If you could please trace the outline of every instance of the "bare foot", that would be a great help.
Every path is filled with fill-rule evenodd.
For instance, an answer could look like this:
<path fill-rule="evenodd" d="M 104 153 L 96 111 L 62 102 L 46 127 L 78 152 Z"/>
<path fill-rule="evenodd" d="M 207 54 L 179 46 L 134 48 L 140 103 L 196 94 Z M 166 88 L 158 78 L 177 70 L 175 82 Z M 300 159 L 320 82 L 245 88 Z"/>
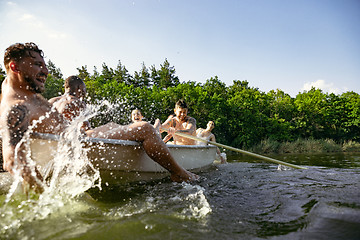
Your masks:
<path fill-rule="evenodd" d="M 175 182 L 190 182 L 199 180 L 200 177 L 197 175 L 186 170 L 185 170 L 180 174 L 172 174 L 171 176 L 171 180 Z"/>
<path fill-rule="evenodd" d="M 153 125 L 157 132 L 158 133 L 160 134 L 160 131 L 161 123 L 159 119 L 156 119 L 154 125 Z"/>

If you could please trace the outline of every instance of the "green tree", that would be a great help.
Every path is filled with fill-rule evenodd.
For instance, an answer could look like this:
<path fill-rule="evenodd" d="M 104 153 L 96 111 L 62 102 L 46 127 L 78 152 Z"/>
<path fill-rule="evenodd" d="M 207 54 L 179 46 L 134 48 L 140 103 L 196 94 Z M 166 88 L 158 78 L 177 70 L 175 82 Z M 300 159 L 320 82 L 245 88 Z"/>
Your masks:
<path fill-rule="evenodd" d="M 296 139 L 293 135 L 294 126 L 293 125 L 293 119 L 296 113 L 296 109 L 294 105 L 294 99 L 288 94 L 279 89 L 269 91 L 267 94 L 269 105 L 270 112 L 269 113 L 269 119 L 271 122 L 268 128 L 269 133 L 268 134 L 271 139 L 279 141 L 290 141 Z"/>
<path fill-rule="evenodd" d="M 45 90 L 43 94 L 44 97 L 48 99 L 61 95 L 63 91 L 64 81 L 62 78 L 63 76 L 60 69 L 56 67 L 54 63 L 50 60 L 47 62 L 47 66 L 49 73 L 47 79 L 45 83 Z"/>
<path fill-rule="evenodd" d="M 133 81 L 133 85 L 136 87 L 150 87 L 150 82 L 151 82 L 149 70 L 146 68 L 145 63 L 142 63 L 142 68 L 140 71 L 140 72 L 135 71 L 134 74 Z"/>
<path fill-rule="evenodd" d="M 90 75 L 87 69 L 87 68 L 86 64 L 85 66 L 80 67 L 82 68 L 77 68 L 78 72 L 79 72 L 78 77 L 84 80 L 87 79 L 91 78 L 90 77 Z"/>
<path fill-rule="evenodd" d="M 215 95 L 213 94 L 221 95 L 225 97 L 226 93 L 227 93 L 226 84 L 222 82 L 218 79 L 218 76 L 214 76 L 216 77 L 212 77 L 209 79 L 205 81 L 207 82 L 203 85 L 203 89 L 207 92 L 208 95 Z"/>
<path fill-rule="evenodd" d="M 326 99 L 323 108 L 321 112 L 323 120 L 323 135 L 319 138 L 330 138 L 339 141 L 345 138 L 345 129 L 343 125 L 347 118 L 345 111 L 345 99 L 340 97 L 341 96 L 331 93 L 326 95 Z"/>
<path fill-rule="evenodd" d="M 102 70 L 101 75 L 104 82 L 104 83 L 108 81 L 110 81 L 114 78 L 115 74 L 113 69 L 110 67 L 108 67 L 104 62 L 102 65 Z"/>
<path fill-rule="evenodd" d="M 321 138 L 324 134 L 324 126 L 325 124 L 323 116 L 324 111 L 327 105 L 326 96 L 321 89 L 312 88 L 311 90 L 300 93 L 296 96 L 294 103 L 296 108 L 298 112 L 296 119 L 295 118 L 296 135 L 300 137 L 307 138 L 312 137 L 316 139 Z"/>
<path fill-rule="evenodd" d="M 122 65 L 120 60 L 119 59 L 118 64 L 114 72 L 115 74 L 114 79 L 119 83 L 125 83 L 131 85 L 132 81 L 132 77 L 128 72 L 128 71 L 124 65 Z"/>
<path fill-rule="evenodd" d="M 170 64 L 166 58 L 164 62 L 164 63 L 160 65 L 160 69 L 158 70 L 157 71 L 154 65 L 150 67 L 151 74 L 151 78 L 153 82 L 153 85 L 155 85 L 161 88 L 166 89 L 169 87 L 175 86 L 179 84 L 180 83 L 179 78 L 175 75 L 176 71 L 174 67 L 169 65 Z"/>
<path fill-rule="evenodd" d="M 63 78 L 63 74 L 61 72 L 60 68 L 57 68 L 54 63 L 50 60 L 47 63 L 47 67 L 50 75 L 51 74 L 54 78 L 58 79 L 62 79 Z"/>
<path fill-rule="evenodd" d="M 225 144 L 229 144 L 231 140 L 227 138 L 228 134 L 228 130 L 227 120 L 228 114 L 230 110 L 229 106 L 227 102 L 228 96 L 228 90 L 225 83 L 219 80 L 217 76 L 216 76 L 207 80 L 205 84 L 202 87 L 203 90 L 208 97 L 203 103 L 199 103 L 202 107 L 202 114 L 199 118 L 198 122 L 198 126 L 205 127 L 208 121 L 212 120 L 215 124 L 215 128 L 213 132 L 216 136 L 217 140 Z"/>
<path fill-rule="evenodd" d="M 267 115 L 268 109 L 266 95 L 258 90 L 259 89 L 249 87 L 247 81 L 234 81 L 234 84 L 228 88 L 229 96 L 227 103 L 230 107 L 227 116 L 228 125 L 227 130 L 228 140 L 231 141 L 231 145 L 239 147 L 249 147 L 259 143 L 263 139 L 267 138 L 268 117 Z"/>
<path fill-rule="evenodd" d="M 341 94 L 341 99 L 344 99 L 344 113 L 343 113 L 346 117 L 342 122 L 342 127 L 344 128 L 345 136 L 345 140 L 353 140 L 360 141 L 360 96 L 359 94 L 352 91 Z"/>

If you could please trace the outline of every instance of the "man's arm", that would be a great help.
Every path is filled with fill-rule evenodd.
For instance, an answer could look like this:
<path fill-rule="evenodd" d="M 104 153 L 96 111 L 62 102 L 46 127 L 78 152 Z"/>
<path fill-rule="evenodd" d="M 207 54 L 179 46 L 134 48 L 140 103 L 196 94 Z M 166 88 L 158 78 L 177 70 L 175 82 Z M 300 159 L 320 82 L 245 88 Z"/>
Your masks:
<path fill-rule="evenodd" d="M 160 128 L 160 132 L 162 132 L 166 131 L 171 127 L 173 127 L 173 125 L 172 121 L 174 116 L 172 115 L 170 115 L 166 121 L 162 124 Z"/>
<path fill-rule="evenodd" d="M 41 186 L 42 176 L 36 169 L 32 170 L 28 164 L 26 157 L 25 145 L 21 142 L 25 134 L 28 129 L 30 122 L 30 118 L 28 108 L 24 105 L 14 105 L 7 113 L 6 117 L 5 122 L 6 127 L 4 132 L 2 144 L 4 164 L 4 169 L 8 171 L 13 175 L 16 170 L 20 172 L 21 177 L 33 188 L 38 192 L 43 192 L 43 187 Z M 36 177 L 34 176 L 33 171 L 36 173 Z"/>
<path fill-rule="evenodd" d="M 167 134 L 164 138 L 163 140 L 166 144 L 173 136 L 171 134 Z"/>
<path fill-rule="evenodd" d="M 53 104 L 61 99 L 61 96 L 57 96 L 59 97 L 55 97 L 48 100 L 49 103 L 52 104 Z"/>
<path fill-rule="evenodd" d="M 216 142 L 216 139 L 214 134 L 211 134 L 209 138 L 210 141 Z"/>

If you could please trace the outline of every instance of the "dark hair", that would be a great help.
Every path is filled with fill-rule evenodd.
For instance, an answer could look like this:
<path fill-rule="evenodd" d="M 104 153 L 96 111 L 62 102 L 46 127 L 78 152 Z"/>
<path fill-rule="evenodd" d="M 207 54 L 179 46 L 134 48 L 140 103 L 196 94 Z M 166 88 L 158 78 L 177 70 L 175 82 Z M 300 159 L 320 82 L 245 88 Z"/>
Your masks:
<path fill-rule="evenodd" d="M 82 84 L 84 84 L 83 80 L 77 76 L 73 75 L 74 76 L 70 76 L 65 80 L 64 87 L 67 88 L 71 88 L 76 87 Z"/>
<path fill-rule="evenodd" d="M 188 108 L 186 102 L 182 99 L 181 99 L 177 101 L 175 105 L 175 107 L 178 107 L 186 109 Z"/>
<path fill-rule="evenodd" d="M 17 43 L 10 46 L 5 50 L 4 59 L 4 65 L 7 69 L 9 64 L 11 60 L 18 61 L 23 57 L 34 57 L 31 55 L 31 51 L 37 52 L 42 58 L 43 56 L 43 51 L 39 49 L 37 45 L 32 42 L 28 42 L 30 43 Z"/>

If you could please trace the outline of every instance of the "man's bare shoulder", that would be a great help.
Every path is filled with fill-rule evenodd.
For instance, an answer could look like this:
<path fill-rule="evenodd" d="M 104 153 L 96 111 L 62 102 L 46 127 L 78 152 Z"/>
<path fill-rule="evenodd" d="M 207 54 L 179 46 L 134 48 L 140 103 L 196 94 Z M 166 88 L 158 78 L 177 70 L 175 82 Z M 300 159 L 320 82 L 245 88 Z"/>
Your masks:
<path fill-rule="evenodd" d="M 79 107 L 83 105 L 83 102 L 78 98 L 74 96 L 68 95 L 64 95 L 62 96 L 53 98 L 49 100 L 49 103 L 53 104 L 59 111 L 60 112 L 64 109 L 71 109 L 75 107 Z"/>
<path fill-rule="evenodd" d="M 188 124 L 196 124 L 196 119 L 192 117 L 188 116 L 187 115 L 187 120 L 186 120 Z"/>
<path fill-rule="evenodd" d="M 10 98 L 4 97 L 2 100 L 0 107 L 0 109 L 1 115 L 6 114 L 8 114 L 10 110 L 15 108 L 15 109 L 19 106 L 23 106 L 28 108 L 27 103 L 27 101 L 13 98 Z"/>
<path fill-rule="evenodd" d="M 65 104 L 71 103 L 78 100 L 79 99 L 75 97 L 70 95 L 64 95 L 56 97 L 50 99 L 48 102 L 52 104 L 61 102 L 62 103 L 67 103 Z"/>
<path fill-rule="evenodd" d="M 17 103 L 9 106 L 5 109 L 3 109 L 1 120 L 1 125 L 6 128 L 2 130 L 4 130 L 10 131 L 9 132 L 10 139 L 10 145 L 14 145 L 14 146 L 20 141 L 24 134 L 27 130 L 30 122 L 30 112 L 28 107 L 27 104 L 19 103 L 20 102 Z"/>
<path fill-rule="evenodd" d="M 48 100 L 49 103 L 52 104 L 58 101 L 63 97 L 61 96 L 57 96 L 59 97 L 54 97 Z"/>
<path fill-rule="evenodd" d="M 196 131 L 197 134 L 201 134 L 205 129 L 201 128 L 198 128 Z"/>

